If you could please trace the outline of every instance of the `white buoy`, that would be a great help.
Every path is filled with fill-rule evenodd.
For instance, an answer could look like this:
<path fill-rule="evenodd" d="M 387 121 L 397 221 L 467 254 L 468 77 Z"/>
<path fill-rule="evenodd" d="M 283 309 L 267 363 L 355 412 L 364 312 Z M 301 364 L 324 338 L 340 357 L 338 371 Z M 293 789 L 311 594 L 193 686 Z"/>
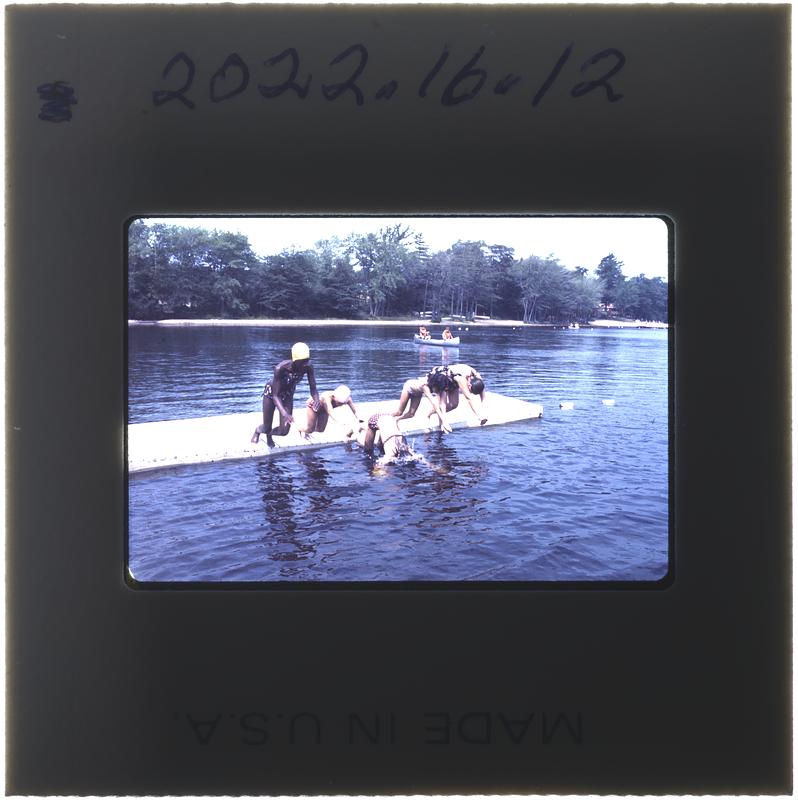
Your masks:
<path fill-rule="evenodd" d="M 604 399 L 601 401 L 603 405 L 608 406 L 614 406 L 615 404 L 615 400 L 613 399 Z"/>
<path fill-rule="evenodd" d="M 560 405 L 560 409 L 565 410 L 572 410 L 574 407 L 574 403 L 570 401 L 565 401 L 567 402 L 561 402 Z"/>

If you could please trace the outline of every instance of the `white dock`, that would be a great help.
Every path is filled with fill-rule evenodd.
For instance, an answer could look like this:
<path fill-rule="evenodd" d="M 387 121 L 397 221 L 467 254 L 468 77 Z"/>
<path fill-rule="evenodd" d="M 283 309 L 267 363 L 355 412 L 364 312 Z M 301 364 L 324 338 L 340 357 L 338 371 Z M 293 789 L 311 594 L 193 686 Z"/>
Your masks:
<path fill-rule="evenodd" d="M 262 434 L 259 444 L 251 444 L 250 439 L 256 426 L 262 422 L 262 412 L 256 412 L 132 424 L 128 426 L 128 470 L 130 474 L 188 465 L 279 455 L 288 452 L 334 446 L 346 441 L 346 432 L 355 419 L 348 408 L 337 409 L 335 418 L 331 417 L 324 432 L 311 434 L 306 439 L 298 432 L 297 425 L 305 422 L 304 398 L 296 397 L 295 422 L 287 436 L 274 436 L 275 448 L 269 448 Z M 489 421 L 482 426 L 465 399 L 461 397 L 458 407 L 446 415 L 447 423 L 454 429 L 468 427 L 486 427 L 542 417 L 543 406 L 490 392 L 485 392 L 484 415 Z M 424 397 L 415 416 L 399 423 L 401 432 L 412 435 L 438 429 L 438 416 L 427 417 L 432 405 Z M 384 401 L 356 403 L 360 418 L 366 420 L 374 413 L 391 413 L 397 408 L 398 399 Z M 275 424 L 280 416 L 275 412 Z"/>

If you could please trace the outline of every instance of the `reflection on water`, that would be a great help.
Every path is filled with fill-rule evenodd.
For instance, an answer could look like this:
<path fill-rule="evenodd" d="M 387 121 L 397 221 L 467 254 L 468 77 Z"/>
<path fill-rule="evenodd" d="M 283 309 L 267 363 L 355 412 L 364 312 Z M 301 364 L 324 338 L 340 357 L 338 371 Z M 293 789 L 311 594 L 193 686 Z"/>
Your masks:
<path fill-rule="evenodd" d="M 410 329 L 385 327 L 130 330 L 129 419 L 137 421 L 257 411 L 264 379 L 295 340 L 309 341 L 320 391 L 347 382 L 356 401 L 398 399 L 404 381 L 452 360 L 469 362 L 483 374 L 489 389 L 544 405 L 544 419 L 491 428 L 416 435 L 409 441 L 427 462 L 380 467 L 356 445 L 280 454 L 258 460 L 199 466 L 139 477 L 129 483 L 129 543 L 131 569 L 140 581 L 218 581 L 589 580 L 657 580 L 667 568 L 668 519 L 667 335 L 657 331 L 561 331 L 488 328 L 464 332 L 460 348 L 416 346 Z M 296 404 L 304 403 L 307 386 L 298 390 Z M 565 399 L 574 406 L 565 412 L 558 405 Z"/>
<path fill-rule="evenodd" d="M 320 457 L 316 453 L 301 452 L 296 460 L 302 471 L 298 473 L 294 464 L 280 458 L 270 458 L 257 464 L 256 467 L 267 532 L 262 538 L 269 559 L 280 562 L 306 561 L 316 553 L 317 543 L 309 533 L 314 529 L 308 527 L 308 521 L 320 520 L 334 500 L 328 484 L 329 473 Z"/>
<path fill-rule="evenodd" d="M 421 372 L 427 372 L 436 366 L 459 362 L 459 348 L 455 347 L 448 347 L 417 345 L 419 358 L 419 367 Z"/>

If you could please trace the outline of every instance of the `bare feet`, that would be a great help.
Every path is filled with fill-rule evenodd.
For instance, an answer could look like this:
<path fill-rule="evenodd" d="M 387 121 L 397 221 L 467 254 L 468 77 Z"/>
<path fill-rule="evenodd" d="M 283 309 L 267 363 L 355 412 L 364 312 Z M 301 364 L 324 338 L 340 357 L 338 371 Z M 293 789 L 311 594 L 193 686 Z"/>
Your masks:
<path fill-rule="evenodd" d="M 267 442 L 267 446 L 270 448 L 274 448 L 275 444 L 271 434 L 267 434 L 266 436 Z"/>
<path fill-rule="evenodd" d="M 256 444 L 259 442 L 260 432 L 260 426 L 258 426 L 255 430 L 252 437 L 251 438 L 251 443 Z"/>

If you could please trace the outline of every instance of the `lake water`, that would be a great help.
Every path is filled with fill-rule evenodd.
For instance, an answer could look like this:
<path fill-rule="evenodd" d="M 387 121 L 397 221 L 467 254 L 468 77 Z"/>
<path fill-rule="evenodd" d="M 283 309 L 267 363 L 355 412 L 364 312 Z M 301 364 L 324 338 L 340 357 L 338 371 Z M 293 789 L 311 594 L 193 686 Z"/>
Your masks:
<path fill-rule="evenodd" d="M 376 469 L 367 455 L 352 445 L 131 476 L 129 483 L 129 569 L 141 582 L 448 581 L 568 582 L 655 581 L 667 575 L 668 559 L 668 334 L 662 330 L 552 329 L 483 327 L 461 331 L 462 345 L 455 351 L 412 344 L 413 328 L 396 326 L 230 327 L 139 327 L 129 328 L 129 419 L 130 423 L 260 410 L 262 385 L 296 340 L 309 343 L 320 392 L 347 382 L 356 402 L 398 398 L 403 381 L 448 360 L 469 363 L 481 372 L 490 390 L 544 405 L 544 418 L 510 425 L 415 436 L 412 444 L 431 463 Z M 297 409 L 309 395 L 305 380 L 294 397 Z M 572 410 L 560 410 L 560 402 L 573 402 Z"/>

